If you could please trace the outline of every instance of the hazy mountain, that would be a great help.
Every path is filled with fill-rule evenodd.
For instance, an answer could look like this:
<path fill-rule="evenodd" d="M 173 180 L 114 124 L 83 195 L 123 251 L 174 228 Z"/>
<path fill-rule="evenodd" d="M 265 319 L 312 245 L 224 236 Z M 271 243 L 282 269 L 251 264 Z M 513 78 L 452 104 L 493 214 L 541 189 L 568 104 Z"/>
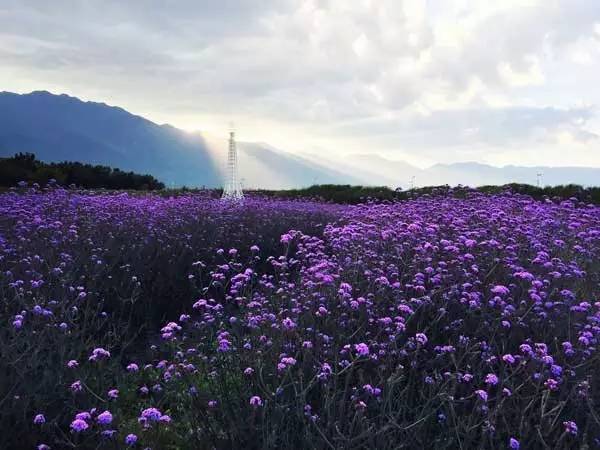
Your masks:
<path fill-rule="evenodd" d="M 405 162 L 386 159 L 378 155 L 356 154 L 347 155 L 342 158 L 334 159 L 323 154 L 309 153 L 305 153 L 304 157 L 314 163 L 322 165 L 340 173 L 351 174 L 354 179 L 353 183 L 364 185 L 372 185 L 396 187 L 401 186 L 407 186 L 410 182 L 411 177 L 419 174 L 421 170 Z"/>
<path fill-rule="evenodd" d="M 444 183 L 454 185 L 459 184 L 475 186 L 489 184 L 524 183 L 536 185 L 538 174 L 541 174 L 540 179 L 542 185 L 579 184 L 585 186 L 600 185 L 600 168 L 574 167 L 526 167 L 510 165 L 498 167 L 471 162 L 467 163 L 443 164 L 435 165 L 423 171 L 423 179 L 418 180 L 418 185 L 437 184 L 434 180 L 440 180 Z"/>
<path fill-rule="evenodd" d="M 189 133 L 167 125 L 160 125 L 116 107 L 94 102 L 87 102 L 65 95 L 54 95 L 43 90 L 21 95 L 0 91 L 0 156 L 10 156 L 17 152 L 33 152 L 42 161 L 77 161 L 107 165 L 137 172 L 151 174 L 168 185 L 221 186 L 226 152 L 226 142 L 211 143 L 201 132 Z M 423 170 L 402 161 L 388 159 L 372 154 L 356 154 L 337 159 L 329 158 L 322 151 L 318 154 L 294 155 L 261 143 L 239 142 L 240 175 L 245 187 L 280 188 L 304 187 L 313 184 L 332 183 L 399 186 L 407 188 L 413 178 L 416 186 L 447 184 L 477 185 L 515 182 L 535 184 L 538 173 L 542 173 L 542 183 L 551 185 L 573 183 L 588 185 L 600 185 L 600 168 L 562 167 L 557 168 L 508 166 L 497 167 L 476 163 L 438 164 Z"/>
<path fill-rule="evenodd" d="M 113 166 L 142 173 L 149 173 L 167 183 L 174 181 L 178 184 L 199 185 L 220 185 L 220 176 L 210 157 L 204 141 L 200 135 L 187 133 L 167 125 L 160 126 L 141 117 L 133 115 L 122 109 L 101 103 L 87 102 L 65 95 L 54 95 L 42 90 L 30 94 L 20 95 L 6 92 L 0 93 L 0 156 L 7 156 L 19 151 L 33 152 L 42 161 L 79 161 Z"/>
<path fill-rule="evenodd" d="M 201 132 L 189 133 L 168 125 L 160 125 L 116 107 L 94 102 L 87 102 L 65 95 L 54 95 L 44 90 L 21 95 L 7 92 L 0 92 L 0 156 L 10 156 L 17 152 L 32 152 L 42 161 L 77 161 L 106 165 L 153 175 L 168 185 L 207 186 L 221 186 L 227 143 L 209 144 Z M 278 150 L 265 144 L 248 143 L 240 142 L 239 147 L 240 173 L 246 187 L 287 188 L 306 186 L 316 183 L 360 183 L 359 179 L 347 173 L 330 169 L 307 159 Z"/>
<path fill-rule="evenodd" d="M 379 183 L 396 187 L 400 186 L 407 187 L 411 182 L 412 176 L 416 179 L 421 177 L 421 169 L 406 162 L 398 160 L 389 160 L 378 155 L 358 154 L 349 156 L 349 161 L 362 168 L 362 170 L 378 175 L 383 180 Z"/>
<path fill-rule="evenodd" d="M 448 164 L 437 164 L 425 169 L 418 168 L 402 161 L 391 160 L 377 155 L 351 155 L 345 159 L 346 163 L 360 168 L 364 171 L 368 170 L 372 178 L 381 180 L 379 184 L 385 184 L 392 187 L 409 187 L 414 176 L 414 186 L 440 185 L 440 184 L 477 186 L 489 184 L 500 185 L 514 182 L 518 183 L 537 184 L 537 174 L 541 174 L 540 180 L 543 185 L 554 185 L 574 183 L 585 185 L 600 185 L 600 168 L 572 167 L 527 167 L 510 165 L 502 167 L 498 167 L 474 162 L 468 162 Z"/>
<path fill-rule="evenodd" d="M 243 179 L 244 186 L 251 187 L 258 187 L 270 189 L 285 189 L 326 183 L 343 184 L 360 184 L 364 181 L 350 172 L 346 172 L 330 168 L 303 157 L 286 153 L 262 143 L 250 143 L 240 142 L 239 147 L 239 154 L 238 158 L 240 169 L 240 175 Z"/>

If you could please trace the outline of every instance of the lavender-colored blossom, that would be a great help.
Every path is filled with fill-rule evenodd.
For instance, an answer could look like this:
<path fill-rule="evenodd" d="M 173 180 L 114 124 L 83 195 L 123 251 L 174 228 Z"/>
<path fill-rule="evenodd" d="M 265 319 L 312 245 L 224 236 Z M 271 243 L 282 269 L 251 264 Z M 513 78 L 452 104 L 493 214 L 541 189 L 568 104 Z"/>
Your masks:
<path fill-rule="evenodd" d="M 370 352 L 370 350 L 367 344 L 363 343 L 359 343 L 354 346 L 356 353 L 360 356 L 368 356 Z"/>
<path fill-rule="evenodd" d="M 152 407 L 146 409 L 141 412 L 140 418 L 146 421 L 156 422 L 159 421 L 162 414 L 157 408 Z"/>
<path fill-rule="evenodd" d="M 92 352 L 92 353 L 88 359 L 91 361 L 97 361 L 110 358 L 110 352 L 102 348 L 95 348 Z"/>
<path fill-rule="evenodd" d="M 85 421 L 81 419 L 76 419 L 72 421 L 70 426 L 73 432 L 78 433 L 79 433 L 88 429 L 89 427 L 88 423 Z"/>
<path fill-rule="evenodd" d="M 485 378 L 485 382 L 486 384 L 494 386 L 494 385 L 498 384 L 499 380 L 497 376 L 495 374 L 489 373 L 491 374 L 487 374 Z"/>
<path fill-rule="evenodd" d="M 76 368 L 80 365 L 79 364 L 77 360 L 71 360 L 67 362 L 67 367 L 72 368 Z"/>
<path fill-rule="evenodd" d="M 508 364 L 514 364 L 516 361 L 515 357 L 513 355 L 509 354 L 505 354 L 502 358 L 503 361 Z"/>
<path fill-rule="evenodd" d="M 415 336 L 416 341 L 421 345 L 426 345 L 428 341 L 428 340 L 427 336 L 423 333 L 417 333 Z"/>
<path fill-rule="evenodd" d="M 104 411 L 98 415 L 96 419 L 99 424 L 103 425 L 107 425 L 111 423 L 113 419 L 113 418 L 112 414 L 108 411 Z"/>
<path fill-rule="evenodd" d="M 488 395 L 486 391 L 482 390 L 476 390 L 475 393 L 482 401 L 487 402 L 488 398 Z"/>
<path fill-rule="evenodd" d="M 286 317 L 282 322 L 283 328 L 287 330 L 291 330 L 295 329 L 297 325 L 296 324 L 293 320 L 288 317 Z"/>
<path fill-rule="evenodd" d="M 578 429 L 577 424 L 573 421 L 564 421 L 563 424 L 565 431 L 566 432 L 572 435 L 577 435 L 578 431 Z"/>
<path fill-rule="evenodd" d="M 108 391 L 108 397 L 112 399 L 117 399 L 119 395 L 119 391 L 116 389 L 112 389 Z"/>
<path fill-rule="evenodd" d="M 591 202 L 550 196 L 539 200 L 501 188 L 488 195 L 469 188 L 438 188 L 392 193 L 400 202 L 369 201 L 351 206 L 321 202 L 258 198 L 251 194 L 238 204 L 217 201 L 210 192 L 138 195 L 28 186 L 1 194 L 0 285 L 9 306 L 3 319 L 8 331 L 3 357 L 9 361 L 6 384 L 19 387 L 9 395 L 9 422 L 30 429 L 38 434 L 69 435 L 69 422 L 58 421 L 48 428 L 32 409 L 21 415 L 41 388 L 51 406 L 66 388 L 79 393 L 65 406 L 72 422 L 73 443 L 83 445 L 117 445 L 106 440 L 137 430 L 144 433 L 122 445 L 141 445 L 143 439 L 166 446 L 216 447 L 223 443 L 208 430 L 224 428 L 237 441 L 253 439 L 262 432 L 272 434 L 280 413 L 298 434 L 290 438 L 286 426 L 277 431 L 282 443 L 304 436 L 315 436 L 314 446 L 340 438 L 331 423 L 333 404 L 338 422 L 361 425 L 341 430 L 351 443 L 366 430 L 382 442 L 412 448 L 429 441 L 430 424 L 440 442 L 455 443 L 457 423 L 479 423 L 480 440 L 492 448 L 540 447 L 544 443 L 575 447 L 577 434 L 593 445 L 594 438 L 579 407 L 594 398 L 593 368 L 600 341 L 600 301 L 594 270 L 600 257 L 600 207 Z M 110 345 L 146 339 L 119 321 L 138 321 L 146 310 L 161 313 L 170 301 L 175 320 L 150 329 L 148 359 L 143 346 L 126 354 L 137 355 L 136 362 L 108 363 Z M 570 420 L 561 427 L 548 427 L 540 414 L 530 414 L 517 431 L 509 422 L 523 412 L 518 406 L 545 401 L 549 410 L 561 402 L 560 418 L 578 418 L 582 431 Z M 206 415 L 210 427 L 198 426 L 192 435 L 161 409 L 175 405 L 185 419 L 187 405 Z M 424 427 L 410 413 L 389 417 L 392 402 L 406 411 L 420 411 L 431 423 Z M 244 407 L 255 410 L 255 427 L 242 427 Z M 181 289 L 199 293 L 187 306 Z M 71 410 L 76 405 L 99 407 L 105 400 L 103 409 Z M 230 402 L 240 391 L 246 403 Z M 120 379 L 121 395 L 110 383 Z M 399 441 L 398 429 L 411 428 Z M 45 367 L 45 371 L 26 371 L 26 367 Z M 73 377 L 51 376 L 66 370 Z M 409 388 L 420 384 L 418 395 Z M 570 394 L 575 401 L 562 402 Z"/>
<path fill-rule="evenodd" d="M 91 419 L 91 415 L 90 412 L 86 411 L 84 411 L 76 414 L 75 418 L 81 420 L 89 421 Z"/>

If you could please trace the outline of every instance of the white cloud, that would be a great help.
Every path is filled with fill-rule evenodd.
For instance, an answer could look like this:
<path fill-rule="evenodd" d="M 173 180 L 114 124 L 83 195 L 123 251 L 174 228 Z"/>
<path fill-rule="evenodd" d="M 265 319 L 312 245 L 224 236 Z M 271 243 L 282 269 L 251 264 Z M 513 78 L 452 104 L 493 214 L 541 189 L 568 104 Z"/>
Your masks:
<path fill-rule="evenodd" d="M 456 0 L 356 0 L 240 0 L 160 2 L 101 0 L 83 2 L 30 0 L 4 0 L 0 5 L 0 85 L 7 90 L 49 89 L 114 103 L 156 120 L 173 122 L 176 126 L 223 131 L 231 118 L 246 130 L 246 137 L 297 151 L 327 144 L 331 153 L 341 153 L 360 146 L 362 151 L 424 151 L 430 160 L 468 157 L 483 161 L 516 154 L 513 147 L 564 150 L 577 141 L 578 161 L 600 165 L 596 136 L 600 132 L 593 108 L 575 107 L 582 98 L 592 106 L 600 102 L 593 74 L 600 72 L 600 2 L 593 0 L 505 0 L 501 2 Z M 566 164 L 573 153 L 562 151 Z M 471 145 L 471 151 L 457 148 Z"/>

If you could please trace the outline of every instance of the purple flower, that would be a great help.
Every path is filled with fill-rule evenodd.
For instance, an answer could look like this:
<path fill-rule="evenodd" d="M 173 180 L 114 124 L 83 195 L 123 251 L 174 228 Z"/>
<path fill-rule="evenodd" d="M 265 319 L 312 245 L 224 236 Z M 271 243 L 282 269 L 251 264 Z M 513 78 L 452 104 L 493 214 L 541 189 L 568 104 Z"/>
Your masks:
<path fill-rule="evenodd" d="M 489 373 L 491 374 L 487 374 L 485 378 L 485 383 L 489 385 L 494 385 L 498 384 L 499 380 L 497 376 L 495 374 Z"/>
<path fill-rule="evenodd" d="M 141 418 L 152 421 L 153 422 L 157 422 L 160 420 L 160 416 L 162 416 L 162 414 L 158 409 L 154 408 L 146 408 L 146 409 L 142 411 L 142 413 L 140 417 Z"/>
<path fill-rule="evenodd" d="M 67 367 L 72 368 L 76 368 L 80 365 L 79 364 L 77 360 L 71 360 L 67 362 Z"/>
<path fill-rule="evenodd" d="M 578 428 L 575 422 L 573 421 L 564 421 L 563 424 L 565 428 L 565 432 L 566 432 L 573 435 L 577 435 L 578 431 Z"/>
<path fill-rule="evenodd" d="M 218 349 L 216 349 L 220 352 L 226 352 L 230 351 L 231 347 L 231 344 L 227 339 L 223 338 L 218 340 Z"/>
<path fill-rule="evenodd" d="M 75 393 L 78 392 L 80 392 L 84 389 L 80 380 L 76 380 L 78 381 L 73 382 L 70 387 L 71 391 Z"/>
<path fill-rule="evenodd" d="M 258 396 L 252 396 L 249 401 L 250 405 L 251 405 L 256 408 L 258 407 L 262 407 L 263 406 L 263 402 L 261 398 Z"/>
<path fill-rule="evenodd" d="M 487 402 L 488 398 L 488 395 L 486 391 L 482 390 L 476 390 L 475 393 L 482 401 Z"/>
<path fill-rule="evenodd" d="M 373 386 L 369 384 L 365 384 L 363 387 L 363 388 L 365 391 L 367 393 L 374 396 L 375 397 L 377 397 L 381 395 L 381 389 L 377 387 L 373 387 Z"/>
<path fill-rule="evenodd" d="M 293 320 L 288 317 L 286 317 L 282 322 L 283 328 L 286 330 L 291 330 L 296 328 L 296 324 Z"/>
<path fill-rule="evenodd" d="M 42 414 L 37 414 L 34 418 L 33 423 L 39 425 L 44 424 L 46 421 L 45 416 Z"/>
<path fill-rule="evenodd" d="M 139 366 L 138 365 L 134 363 L 131 363 L 127 365 L 126 369 L 130 372 L 136 372 L 139 370 Z"/>
<path fill-rule="evenodd" d="M 84 411 L 77 414 L 76 414 L 75 418 L 81 420 L 87 421 L 91 419 L 91 415 L 89 412 L 85 411 Z"/>
<path fill-rule="evenodd" d="M 134 446 L 138 439 L 137 435 L 133 434 L 128 434 L 125 439 L 125 441 L 126 445 L 130 446 Z"/>
<path fill-rule="evenodd" d="M 508 364 L 514 364 L 516 361 L 515 357 L 513 355 L 509 354 L 505 354 L 502 358 L 502 360 Z"/>
<path fill-rule="evenodd" d="M 509 448 L 517 450 L 520 448 L 520 443 L 516 438 L 512 437 L 509 440 Z"/>
<path fill-rule="evenodd" d="M 112 389 L 108 391 L 108 397 L 112 399 L 117 399 L 119 395 L 119 391 L 116 389 Z"/>
<path fill-rule="evenodd" d="M 88 359 L 91 361 L 96 361 L 110 358 L 110 352 L 102 348 L 95 348 L 92 352 L 92 353 Z"/>
<path fill-rule="evenodd" d="M 427 336 L 423 333 L 417 333 L 415 336 L 416 341 L 421 345 L 426 345 L 428 341 L 428 340 Z"/>
<path fill-rule="evenodd" d="M 370 352 L 368 345 L 364 343 L 360 343 L 355 345 L 355 349 L 356 353 L 360 356 L 368 356 Z"/>
<path fill-rule="evenodd" d="M 111 423 L 113 419 L 112 415 L 109 411 L 105 411 L 98 415 L 96 419 L 99 424 L 103 425 L 107 425 Z"/>
<path fill-rule="evenodd" d="M 561 366 L 553 364 L 550 369 L 552 374 L 557 377 L 560 377 L 562 374 L 563 370 Z"/>
<path fill-rule="evenodd" d="M 322 363 L 320 372 L 316 375 L 319 380 L 324 380 L 328 379 L 331 375 L 332 374 L 332 370 L 331 366 L 327 363 Z"/>
<path fill-rule="evenodd" d="M 495 285 L 491 290 L 491 292 L 497 295 L 501 295 L 504 296 L 508 295 L 510 291 L 509 290 L 506 286 L 500 285 Z"/>
<path fill-rule="evenodd" d="M 559 383 L 555 380 L 551 378 L 548 378 L 544 384 L 546 388 L 550 390 L 550 391 L 554 391 L 558 390 L 558 385 Z"/>
<path fill-rule="evenodd" d="M 533 354 L 533 350 L 531 346 L 528 344 L 521 344 L 519 348 L 522 353 L 527 355 L 530 356 Z"/>
<path fill-rule="evenodd" d="M 86 421 L 85 421 L 81 419 L 77 419 L 73 420 L 70 426 L 70 427 L 73 432 L 79 433 L 88 429 L 90 427 L 89 426 Z"/>

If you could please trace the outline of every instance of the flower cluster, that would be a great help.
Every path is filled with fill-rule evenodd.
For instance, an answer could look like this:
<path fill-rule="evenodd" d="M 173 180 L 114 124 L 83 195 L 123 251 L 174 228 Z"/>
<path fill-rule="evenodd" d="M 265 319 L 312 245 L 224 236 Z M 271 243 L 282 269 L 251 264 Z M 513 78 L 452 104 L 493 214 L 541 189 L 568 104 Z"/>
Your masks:
<path fill-rule="evenodd" d="M 434 194 L 394 204 L 367 203 L 353 207 L 251 198 L 242 204 L 223 204 L 197 193 L 172 197 L 33 191 L 2 194 L 0 209 L 10 227 L 0 229 L 0 284 L 10 298 L 3 309 L 8 347 L 3 349 L 4 371 L 12 377 L 6 384 L 24 386 L 28 402 L 4 395 L 26 411 L 20 434 L 49 446 L 67 437 L 82 448 L 126 446 L 188 448 L 245 446 L 280 447 L 406 448 L 438 447 L 542 448 L 550 443 L 563 448 L 594 447 L 600 440 L 595 369 L 600 361 L 600 208 L 571 199 L 538 201 L 516 194 L 487 195 L 465 191 L 459 196 Z M 36 368 L 21 384 L 19 367 Z"/>

